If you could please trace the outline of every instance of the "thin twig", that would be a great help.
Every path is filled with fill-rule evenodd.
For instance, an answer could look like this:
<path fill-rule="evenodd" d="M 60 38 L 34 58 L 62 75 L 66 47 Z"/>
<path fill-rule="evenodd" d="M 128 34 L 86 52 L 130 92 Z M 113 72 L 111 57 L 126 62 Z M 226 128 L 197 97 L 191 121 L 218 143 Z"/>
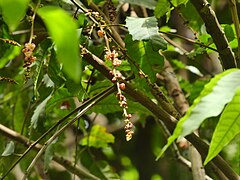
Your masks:
<path fill-rule="evenodd" d="M 125 82 L 126 86 L 125 92 L 149 110 L 157 117 L 164 122 L 164 123 L 171 133 L 172 132 L 173 132 L 176 126 L 177 121 L 174 117 L 170 115 L 160 107 L 156 105 L 153 101 L 127 83 L 128 82 Z M 82 56 L 92 65 L 106 77 L 111 81 L 112 77 L 109 73 L 110 69 L 106 66 L 102 60 L 92 54 L 87 53 Z M 220 155 L 217 155 L 212 161 L 228 178 L 233 179 L 238 179 L 238 176 L 233 170 L 225 161 Z M 199 152 L 202 156 L 204 159 L 207 155 L 209 146 L 196 135 L 194 133 L 192 134 L 191 134 L 186 137 L 194 146 Z"/>
<path fill-rule="evenodd" d="M 33 14 L 31 18 L 31 27 L 30 34 L 29 43 L 32 43 L 32 41 L 34 38 L 34 24 L 35 18 L 37 11 L 37 10 L 40 5 L 40 0 L 39 0 L 34 10 Z"/>
<path fill-rule="evenodd" d="M 108 88 L 107 91 L 103 91 L 106 92 L 100 96 L 93 101 L 83 109 L 69 122 L 60 129 L 49 139 L 45 142 L 43 146 L 32 161 L 28 168 L 27 169 L 23 178 L 21 179 L 24 180 L 28 177 L 28 176 L 32 168 L 33 168 L 37 161 L 42 155 L 46 149 L 61 133 L 69 127 L 84 114 L 92 107 L 101 100 L 111 94 L 115 91 L 115 87 L 110 87 L 112 88 Z"/>
<path fill-rule="evenodd" d="M 11 171 L 23 158 L 24 157 L 25 157 L 30 150 L 44 138 L 51 132 L 55 129 L 67 119 L 72 115 L 80 110 L 99 97 L 101 97 L 104 92 L 98 94 L 97 95 L 90 99 L 86 101 L 80 106 L 78 107 L 67 115 L 61 119 L 48 130 L 40 137 L 30 145 L 29 146 L 22 155 L 22 156 L 17 159 L 9 169 L 2 177 L 3 178 L 7 176 Z M 110 88 L 112 88 L 111 86 Z"/>
<path fill-rule="evenodd" d="M 220 53 L 222 52 L 220 52 L 216 49 L 202 43 L 198 42 L 196 42 L 196 41 L 185 37 L 178 34 L 176 34 L 168 32 L 159 31 L 160 33 L 172 36 L 177 37 L 191 43 L 199 45 L 200 47 L 204 47 L 208 49 L 210 49 L 216 52 Z"/>
<path fill-rule="evenodd" d="M 125 92 L 127 93 L 144 106 L 160 119 L 161 119 L 170 131 L 171 133 L 175 129 L 176 123 L 177 120 L 172 116 L 167 113 L 166 111 L 159 107 L 154 103 L 147 97 L 140 92 L 131 87 L 127 82 Z M 108 78 L 112 79 L 112 77 L 109 73 L 109 68 L 105 65 L 103 61 L 93 54 L 92 54 L 87 53 L 83 54 L 84 58 L 104 75 Z M 218 155 L 213 160 L 213 161 L 221 171 L 225 173 L 229 178 L 234 179 L 238 179 L 238 176 L 228 164 Z M 202 156 L 204 158 L 205 158 L 208 152 L 208 145 L 205 143 L 197 136 L 193 133 L 193 134 L 187 136 L 186 138 L 195 146 Z M 227 64 L 224 66 L 226 69 L 233 65 L 235 67 L 236 65 L 234 57 L 232 52 L 229 48 L 229 46 L 225 46 L 221 47 L 216 41 L 215 43 L 219 49 L 220 50 L 224 52 L 219 55 L 223 58 L 223 57 L 227 57 L 222 55 L 222 54 L 226 55 L 227 54 L 232 57 L 229 64 L 224 58 L 222 61 Z M 114 37 L 114 41 L 118 43 L 120 47 L 124 49 L 124 43 L 117 32 L 116 31 L 112 31 L 112 37 Z M 92 4 L 91 3 L 91 7 L 95 10 L 99 12 L 105 18 L 104 12 L 103 14 L 96 5 Z M 225 41 L 223 44 L 220 43 L 220 45 L 225 45 Z M 204 2 L 201 6 L 206 4 Z M 119 36 L 115 37 L 115 35 L 116 34 Z M 217 38 L 216 37 L 215 35 L 213 39 Z M 73 1 L 75 0 L 70 0 Z M 120 39 L 117 38 L 119 37 Z"/>
<path fill-rule="evenodd" d="M 82 168 L 78 166 L 73 166 L 71 162 L 71 161 L 68 160 L 58 156 L 54 155 L 53 158 L 53 160 L 66 169 L 70 172 L 76 175 L 80 178 L 87 178 L 94 179 L 98 179 L 97 177 L 91 174 L 83 168 Z M 12 130 L 1 124 L 0 125 L 0 133 L 7 137 L 20 143 L 28 147 L 29 145 L 29 143 L 27 142 L 31 141 L 26 137 L 22 135 L 17 132 Z M 35 144 L 37 145 L 33 147 L 33 150 L 38 151 L 42 148 L 42 145 L 40 144 Z"/>

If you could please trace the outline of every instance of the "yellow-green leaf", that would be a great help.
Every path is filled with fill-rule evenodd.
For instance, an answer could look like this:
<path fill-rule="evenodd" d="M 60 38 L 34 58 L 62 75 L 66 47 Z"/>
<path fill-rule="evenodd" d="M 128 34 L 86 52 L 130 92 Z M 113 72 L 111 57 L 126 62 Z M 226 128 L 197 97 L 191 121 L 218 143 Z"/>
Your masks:
<path fill-rule="evenodd" d="M 0 0 L 0 7 L 2 11 L 3 19 L 9 27 L 10 31 L 14 31 L 21 21 L 21 20 L 25 15 L 26 10 L 29 2 L 29 0 Z"/>
<path fill-rule="evenodd" d="M 107 147 L 108 145 L 108 143 L 114 143 L 114 136 L 111 134 L 106 132 L 106 128 L 102 126 L 98 125 L 94 125 L 91 130 L 89 135 L 83 138 L 81 142 L 81 145 L 86 145 L 90 147 L 101 148 Z"/>
<path fill-rule="evenodd" d="M 223 148 L 225 146 L 238 134 L 240 133 L 240 88 L 239 88 L 236 93 L 232 100 L 225 108 L 221 116 L 213 135 L 210 145 L 209 151 L 204 163 L 205 165 L 219 153 Z"/>
<path fill-rule="evenodd" d="M 240 80 L 239 82 L 240 74 L 240 69 L 230 69 L 218 75 L 211 79 L 211 80 L 204 88 L 199 97 L 195 99 L 193 104 L 188 110 L 186 114 L 181 118 L 176 127 L 173 133 L 173 135 L 168 138 L 168 143 L 164 147 L 159 155 L 157 159 L 161 157 L 165 150 L 179 137 L 184 137 L 188 135 L 198 128 L 204 120 L 210 117 L 218 116 L 223 110 L 225 105 L 231 101 L 236 91 L 240 85 Z"/>

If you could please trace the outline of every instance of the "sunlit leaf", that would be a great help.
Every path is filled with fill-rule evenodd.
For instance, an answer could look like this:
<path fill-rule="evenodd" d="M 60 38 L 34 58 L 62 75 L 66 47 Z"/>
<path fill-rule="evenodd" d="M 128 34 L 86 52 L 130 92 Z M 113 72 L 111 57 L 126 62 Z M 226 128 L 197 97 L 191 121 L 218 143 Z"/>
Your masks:
<path fill-rule="evenodd" d="M 221 115 L 220 119 L 214 132 L 210 145 L 209 151 L 204 163 L 205 165 L 219 153 L 223 148 L 225 146 L 238 134 L 240 133 L 240 89 L 238 89 L 235 95 L 230 103 L 228 103 L 223 112 Z"/>
<path fill-rule="evenodd" d="M 218 116 L 222 111 L 225 105 L 232 100 L 236 90 L 240 85 L 240 81 L 237 80 L 240 78 L 240 70 L 235 69 L 231 69 L 226 71 L 225 72 L 218 75 L 211 80 L 204 88 L 199 97 L 195 100 L 193 104 L 189 109 L 186 114 L 180 121 L 183 122 L 181 136 L 185 136 L 189 134 L 199 127 L 202 122 L 206 119 L 210 117 Z"/>
<path fill-rule="evenodd" d="M 173 135 L 168 138 L 168 143 L 164 147 L 158 157 L 159 159 L 164 152 L 179 136 L 183 137 L 188 135 L 198 128 L 204 120 L 210 117 L 218 116 L 222 111 L 225 105 L 232 100 L 233 97 L 237 88 L 240 87 L 240 80 L 239 82 L 240 74 L 240 70 L 236 69 L 231 69 L 217 75 L 213 78 L 211 80 L 204 88 L 199 97 L 194 101 L 192 106 L 188 110 L 186 114 L 181 118 L 176 127 L 174 131 Z"/>
<path fill-rule="evenodd" d="M 185 4 L 189 1 L 187 0 L 171 0 L 171 3 L 176 7 L 182 4 Z M 162 0 L 158 0 L 160 1 Z"/>
<path fill-rule="evenodd" d="M 96 125 L 91 128 L 91 130 L 89 136 L 84 137 L 81 142 L 81 145 L 86 145 L 90 147 L 100 148 L 107 147 L 108 145 L 108 143 L 114 143 L 114 136 L 111 134 L 106 132 L 106 128 L 102 126 Z"/>
<path fill-rule="evenodd" d="M 81 65 L 79 49 L 79 43 L 78 39 L 76 23 L 73 20 L 66 12 L 61 9 L 54 7 L 48 6 L 46 6 L 39 9 L 38 13 L 41 17 L 46 25 L 49 32 L 56 45 L 57 51 L 57 56 L 61 63 L 63 63 L 63 69 L 66 74 L 72 79 L 76 82 L 80 82 L 81 70 Z"/>
<path fill-rule="evenodd" d="M 127 51 L 130 56 L 134 62 L 138 64 L 145 74 L 147 74 L 150 79 L 154 82 L 156 79 L 156 73 L 159 72 L 160 69 L 163 65 L 164 60 L 162 56 L 160 55 L 158 51 L 154 51 L 153 47 L 152 47 L 150 42 L 142 41 L 132 41 L 131 37 L 129 36 L 125 39 Z M 138 76 L 138 71 L 137 71 L 135 75 Z M 158 70 L 157 68 L 158 66 Z"/>
<path fill-rule="evenodd" d="M 0 7 L 2 10 L 2 12 L 3 18 L 6 23 L 11 31 L 14 31 L 21 21 L 22 19 L 25 15 L 26 10 L 29 2 L 29 0 L 0 0 Z"/>
<path fill-rule="evenodd" d="M 170 6 L 171 6 L 168 0 L 159 0 L 154 11 L 154 15 L 158 18 L 162 17 L 164 15 L 170 10 Z"/>
<path fill-rule="evenodd" d="M 14 153 L 15 146 L 13 141 L 10 141 L 7 145 L 4 151 L 1 155 L 2 156 L 8 156 Z"/>
<path fill-rule="evenodd" d="M 129 32 L 132 36 L 132 39 L 135 40 L 148 40 L 150 41 L 152 46 L 155 46 L 159 48 L 166 48 L 166 42 L 160 35 L 158 31 L 159 29 L 157 25 L 157 19 L 154 17 L 141 18 L 131 17 L 127 17 L 126 21 L 126 25 L 128 28 Z"/>

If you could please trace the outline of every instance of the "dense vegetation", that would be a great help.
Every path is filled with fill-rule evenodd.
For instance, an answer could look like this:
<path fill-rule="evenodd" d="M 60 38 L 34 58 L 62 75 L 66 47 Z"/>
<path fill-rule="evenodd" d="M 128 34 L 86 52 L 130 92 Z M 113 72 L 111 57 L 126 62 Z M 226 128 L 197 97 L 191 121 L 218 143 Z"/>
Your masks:
<path fill-rule="evenodd" d="M 203 0 L 82 0 L 0 0 L 0 143 L 0 179 L 121 179 L 125 180 L 192 179 L 198 180 L 207 179 L 239 179 L 240 169 L 240 72 L 239 68 L 240 48 L 240 31 L 238 13 L 238 1 L 234 0 L 214 0 L 210 2 Z"/>

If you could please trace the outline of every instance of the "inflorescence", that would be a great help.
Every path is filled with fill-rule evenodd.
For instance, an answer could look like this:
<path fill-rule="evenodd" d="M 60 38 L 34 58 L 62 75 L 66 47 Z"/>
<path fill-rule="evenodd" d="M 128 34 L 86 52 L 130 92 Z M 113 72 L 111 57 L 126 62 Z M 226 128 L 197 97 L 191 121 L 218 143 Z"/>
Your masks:
<path fill-rule="evenodd" d="M 127 113 L 128 106 L 126 97 L 123 95 L 122 91 L 124 91 L 126 87 L 125 83 L 121 82 L 120 83 L 121 75 L 121 74 L 117 72 L 116 67 L 120 66 L 122 62 L 122 60 L 118 59 L 118 54 L 114 49 L 113 51 L 107 50 L 105 57 L 106 59 L 111 61 L 113 66 L 112 71 L 108 72 L 113 76 L 112 81 L 114 83 L 116 83 L 117 87 L 117 92 L 116 97 L 118 98 L 120 107 L 123 109 L 123 117 L 125 118 L 124 123 L 125 121 L 125 127 L 124 127 L 126 135 L 126 139 L 127 141 L 131 140 L 134 133 L 134 126 L 132 122 L 130 120 L 132 116 L 132 115 Z"/>

